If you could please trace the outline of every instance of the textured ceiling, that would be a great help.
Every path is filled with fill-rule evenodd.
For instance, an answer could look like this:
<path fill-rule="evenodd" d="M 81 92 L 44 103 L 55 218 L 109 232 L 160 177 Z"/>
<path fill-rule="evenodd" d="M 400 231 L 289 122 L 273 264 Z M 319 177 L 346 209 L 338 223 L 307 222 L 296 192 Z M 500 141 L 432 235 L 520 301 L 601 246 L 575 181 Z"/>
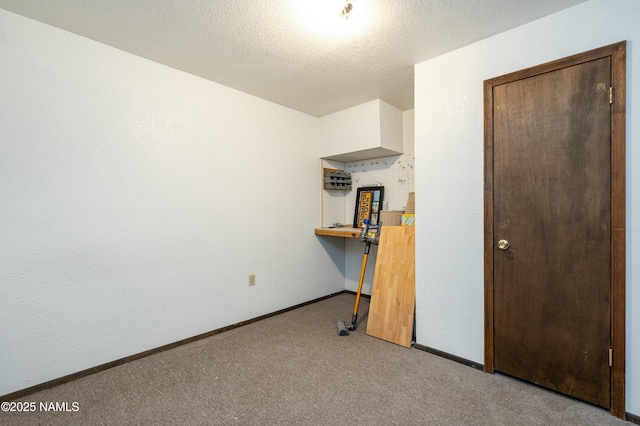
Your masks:
<path fill-rule="evenodd" d="M 348 20 L 339 16 L 346 0 L 0 0 L 0 7 L 155 61 L 315 116 L 320 116 L 379 98 L 402 110 L 413 109 L 413 65 L 577 4 L 586 0 L 352 0 L 353 9 Z"/>

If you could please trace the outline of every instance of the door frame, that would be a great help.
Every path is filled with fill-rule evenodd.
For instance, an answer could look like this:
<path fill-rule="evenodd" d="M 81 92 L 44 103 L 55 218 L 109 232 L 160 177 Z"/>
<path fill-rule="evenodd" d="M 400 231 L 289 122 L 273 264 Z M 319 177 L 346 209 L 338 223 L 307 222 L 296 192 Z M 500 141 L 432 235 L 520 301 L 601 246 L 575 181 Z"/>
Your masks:
<path fill-rule="evenodd" d="M 484 81 L 484 310 L 485 314 L 484 335 L 484 370 L 489 373 L 494 373 L 494 333 L 493 312 L 494 308 L 493 233 L 493 184 L 493 87 L 590 61 L 607 57 L 611 57 L 613 97 L 611 122 L 611 325 L 612 366 L 611 371 L 611 414 L 624 419 L 626 415 L 625 407 L 625 251 L 626 201 L 625 197 L 626 127 L 626 41 L 617 43 L 567 57 Z"/>

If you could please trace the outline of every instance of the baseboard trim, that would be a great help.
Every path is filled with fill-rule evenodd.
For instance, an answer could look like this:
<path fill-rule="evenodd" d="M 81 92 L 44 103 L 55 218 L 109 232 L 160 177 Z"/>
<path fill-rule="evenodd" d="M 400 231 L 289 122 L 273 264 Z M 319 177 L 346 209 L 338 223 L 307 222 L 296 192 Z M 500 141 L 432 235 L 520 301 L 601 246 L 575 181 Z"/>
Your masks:
<path fill-rule="evenodd" d="M 635 415 L 628 412 L 626 412 L 626 420 L 632 423 L 636 424 L 640 424 L 640 417 L 639 415 Z"/>
<path fill-rule="evenodd" d="M 142 358 L 162 352 L 187 344 L 247 325 L 284 313 L 345 293 L 351 293 L 344 290 L 339 292 L 334 293 L 315 299 L 251 319 L 207 332 L 188 338 L 119 359 L 58 378 L 17 391 L 4 395 L 0 396 L 0 401 L 10 401 L 24 397 L 46 389 L 52 388 L 102 371 L 122 365 Z"/>
<path fill-rule="evenodd" d="M 350 294 L 356 296 L 357 296 L 357 292 L 352 291 L 348 290 L 345 290 L 340 293 L 345 293 Z M 370 299 L 371 297 L 372 296 L 362 293 L 361 292 L 361 297 L 364 298 Z"/>
<path fill-rule="evenodd" d="M 426 346 L 416 343 L 414 346 L 416 349 L 424 351 L 444 358 L 482 371 L 484 371 L 484 365 L 473 361 L 460 357 Z"/>

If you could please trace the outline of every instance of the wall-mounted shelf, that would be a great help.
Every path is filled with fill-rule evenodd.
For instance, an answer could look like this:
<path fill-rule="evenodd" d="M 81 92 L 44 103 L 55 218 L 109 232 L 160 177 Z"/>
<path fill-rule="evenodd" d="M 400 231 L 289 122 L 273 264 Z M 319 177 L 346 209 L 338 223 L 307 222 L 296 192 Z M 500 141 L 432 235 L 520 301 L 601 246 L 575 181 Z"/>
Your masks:
<path fill-rule="evenodd" d="M 348 238 L 359 238 L 363 229 L 355 228 L 315 228 L 315 234 L 317 235 L 337 237 Z"/>

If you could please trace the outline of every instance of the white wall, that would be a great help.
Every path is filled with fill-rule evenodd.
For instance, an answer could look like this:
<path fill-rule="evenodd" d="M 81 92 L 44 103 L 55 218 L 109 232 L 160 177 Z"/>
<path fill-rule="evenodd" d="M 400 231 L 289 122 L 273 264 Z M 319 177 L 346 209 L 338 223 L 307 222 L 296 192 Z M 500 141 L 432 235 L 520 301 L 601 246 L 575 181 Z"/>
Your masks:
<path fill-rule="evenodd" d="M 84 369 L 300 303 L 344 289 L 344 255 L 342 242 L 317 238 L 312 231 L 321 221 L 317 149 L 318 119 L 13 14 L 0 9 L 0 237 L 0 284 L 2 304 L 0 315 L 0 396 Z M 256 287 L 248 287 L 248 274 L 256 274 Z"/>
<path fill-rule="evenodd" d="M 636 0 L 592 0 L 548 17 L 417 65 L 415 69 L 416 207 L 418 220 L 416 249 L 417 307 L 417 342 L 479 363 L 484 362 L 483 269 L 483 80 L 627 39 L 627 305 L 626 316 L 627 338 L 626 411 L 640 415 L 640 264 L 637 260 L 640 244 L 640 134 L 635 106 L 640 104 L 640 71 L 634 67 L 640 63 L 640 25 L 640 2 Z"/>
<path fill-rule="evenodd" d="M 403 153 L 413 155 L 415 152 L 415 119 L 414 115 L 415 113 L 414 109 L 403 111 Z"/>

